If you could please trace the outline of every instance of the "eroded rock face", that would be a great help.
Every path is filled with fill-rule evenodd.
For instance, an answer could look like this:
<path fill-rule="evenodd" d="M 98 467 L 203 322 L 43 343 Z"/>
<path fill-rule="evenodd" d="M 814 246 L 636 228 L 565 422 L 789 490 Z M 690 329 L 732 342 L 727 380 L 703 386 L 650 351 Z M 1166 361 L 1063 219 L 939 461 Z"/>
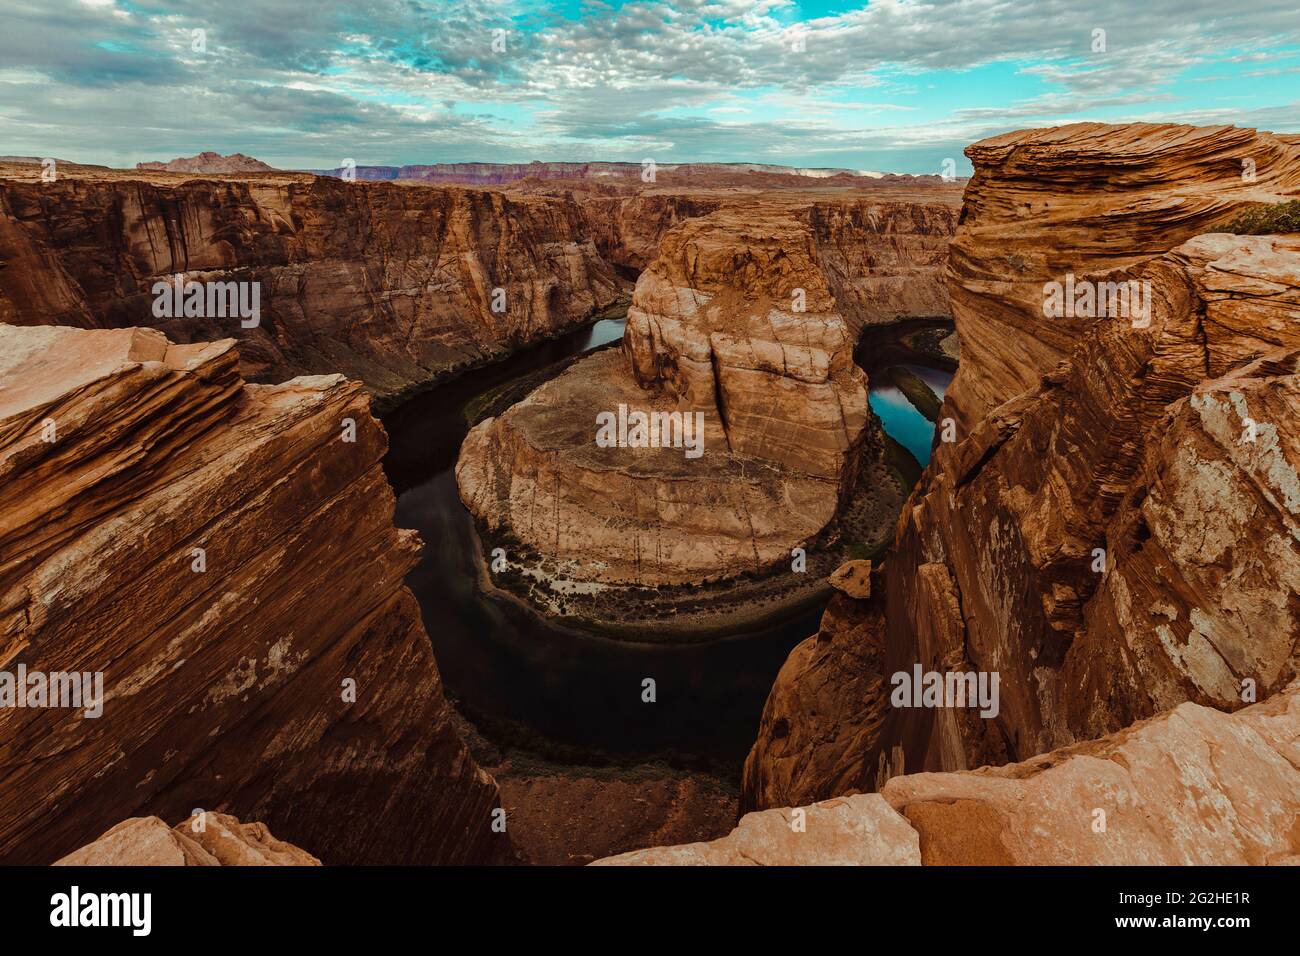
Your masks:
<path fill-rule="evenodd" d="M 56 861 L 55 866 L 320 866 L 320 860 L 295 846 L 275 838 L 263 823 L 244 824 L 234 817 L 224 814 L 209 813 L 169 828 L 159 817 L 135 817 L 118 824 L 92 843 Z"/>
<path fill-rule="evenodd" d="M 838 588 L 830 600 L 817 634 L 797 645 L 779 672 L 764 708 L 755 743 L 744 765 L 741 810 L 804 805 L 834 796 L 866 789 L 874 778 L 876 745 L 888 711 L 887 690 L 882 676 L 885 639 L 884 603 L 879 596 L 871 601 L 869 576 L 865 587 L 852 588 L 863 597 L 856 599 Z M 856 566 L 870 562 L 849 562 L 832 576 L 855 577 Z M 883 574 L 877 574 L 877 585 L 883 584 Z"/>
<path fill-rule="evenodd" d="M 493 532 L 508 532 L 570 579 L 601 584 L 660 585 L 724 579 L 768 570 L 816 537 L 829 524 L 857 478 L 867 419 L 866 378 L 851 357 L 857 329 L 910 307 L 895 293 L 889 255 L 882 276 L 849 278 L 848 233 L 918 237 L 924 223 L 936 248 L 953 222 L 946 204 L 916 212 L 901 229 L 902 204 L 868 205 L 858 198 L 841 203 L 734 202 L 708 215 L 683 221 L 661 238 L 657 257 L 638 279 L 620 353 L 606 352 L 581 361 L 506 412 L 475 427 L 463 446 L 456 473 L 463 501 Z M 621 405 L 630 412 L 697 417 L 703 426 L 702 454 L 688 456 L 684 448 L 597 446 L 597 412 L 617 413 Z M 917 293 L 918 308 L 939 308 L 939 296 Z"/>
<path fill-rule="evenodd" d="M 970 376 L 974 389 L 949 389 L 942 414 L 956 417 L 956 442 L 938 442 L 930 465 L 902 514 L 886 574 L 883 652 L 871 631 L 850 645 L 854 624 L 841 624 L 797 650 L 778 680 L 745 775 L 747 808 L 787 805 L 854 789 L 875 790 L 898 774 L 999 765 L 1109 734 L 1185 702 L 1231 711 L 1278 693 L 1295 679 L 1300 661 L 1300 377 L 1300 238 L 1212 233 L 1171 241 L 1237 207 L 1247 193 L 1210 176 L 1242 142 L 1266 151 L 1272 186 L 1290 188 L 1293 146 L 1252 131 L 1119 127 L 1110 141 L 1089 126 L 1003 137 L 971 148 L 977 165 L 952 267 L 954 306 L 964 350 L 956 384 Z M 1150 289 L 1149 314 L 1071 319 L 1059 327 L 1032 310 L 1021 269 L 993 252 L 998 234 L 1015 250 L 1011 222 L 1028 194 L 1038 189 L 1046 223 L 1055 227 L 1064 208 L 1107 218 L 1127 239 L 1107 251 L 1107 236 L 1061 228 L 1049 242 L 1034 220 L 1019 228 L 1037 236 L 1036 299 L 1052 269 L 1074 266 L 1081 281 L 1135 281 Z M 918 668 L 924 673 L 981 675 L 999 678 L 997 712 L 982 717 L 977 708 L 898 706 L 863 704 L 855 690 Z M 985 242 L 982 279 L 968 281 L 976 244 Z M 1110 175 L 1142 202 L 1121 208 Z M 1028 389 L 1006 370 L 1026 358 Z M 1095 274 L 1076 266 L 1087 260 L 1105 267 Z M 1072 349 L 1061 341 L 1063 327 L 1071 327 Z"/>
<path fill-rule="evenodd" d="M 315 849 L 327 863 L 453 863 L 498 860 L 510 849 L 489 827 L 497 787 L 473 762 L 453 728 L 415 600 L 402 583 L 421 547 L 414 534 L 393 529 L 393 495 L 379 465 L 387 440 L 359 386 L 336 375 L 301 378 L 276 386 L 244 385 L 233 341 L 174 345 L 157 331 L 0 326 L 0 668 L 7 673 L 102 673 L 102 715 L 86 716 L 93 707 L 0 707 L 0 759 L 8 781 L 0 807 L 0 860 L 11 863 L 47 863 L 93 840 L 127 814 L 184 819 L 197 807 L 263 821 L 285 840 Z"/>
<path fill-rule="evenodd" d="M 941 865 L 1296 865 L 1300 859 L 1300 685 L 1298 681 L 1269 700 L 1230 714 L 1190 702 L 1102 739 L 1054 751 L 1021 763 L 966 772 L 911 774 L 890 779 L 878 794 L 841 797 L 810 806 L 803 814 L 804 833 L 794 827 L 797 810 L 777 809 L 747 814 L 733 833 L 713 842 L 647 850 L 599 861 L 606 864 L 677 865 L 883 863 Z"/>
<path fill-rule="evenodd" d="M 1040 377 L 1070 355 L 1089 321 L 1082 318 L 1044 319 L 1043 284 L 1076 275 L 1131 267 L 1227 222 L 1245 203 L 1275 202 L 1300 190 L 1300 150 L 1282 137 L 1232 126 L 1200 127 L 1178 125 L 1081 123 L 1050 129 L 1018 131 L 978 142 L 965 150 L 976 170 L 966 189 L 961 225 L 952 244 L 948 270 L 953 314 L 963 346 L 962 370 L 947 393 L 949 414 L 969 430 L 997 406 L 1036 385 Z"/>
<path fill-rule="evenodd" d="M 1191 702 L 1110 736 L 1044 755 L 1026 762 L 965 773 L 921 773 L 892 778 L 880 793 L 919 832 L 922 861 L 927 865 L 1272 865 L 1300 863 L 1300 845 L 1296 825 L 1300 808 L 1300 685 L 1294 685 L 1267 701 L 1230 715 Z"/>
<path fill-rule="evenodd" d="M 387 401 L 448 372 L 468 367 L 570 328 L 625 296 L 625 285 L 592 244 L 581 208 L 571 200 L 449 188 L 354 183 L 294 174 L 239 180 L 187 180 L 143 173 L 83 178 L 63 176 L 51 183 L 0 178 L 0 323 L 97 327 L 151 326 L 182 343 L 237 337 L 244 376 L 271 383 L 304 373 L 343 372 Z M 257 282 L 260 314 L 254 327 L 242 316 L 155 316 L 154 284 L 178 275 L 191 282 Z"/>
<path fill-rule="evenodd" d="M 961 767 L 1025 756 L 1111 732 L 1187 699 L 1225 709 L 1275 693 L 1295 676 L 1300 653 L 1300 485 L 1300 377 L 1300 241 L 1293 237 L 1202 236 L 1133 272 L 1154 289 L 1150 326 L 1136 329 L 1128 320 L 1097 320 L 1070 360 L 1034 391 L 1005 404 L 962 441 L 941 449 L 903 516 L 889 580 L 890 636 L 886 672 L 957 660 L 958 668 L 1000 674 L 1001 707 L 982 743 L 932 721 L 930 712 L 900 710 L 884 737 L 904 745 L 908 769 Z M 961 624 L 930 624 L 932 599 L 920 571 L 930 564 L 961 611 Z M 1290 283 L 1278 270 L 1290 261 Z"/>

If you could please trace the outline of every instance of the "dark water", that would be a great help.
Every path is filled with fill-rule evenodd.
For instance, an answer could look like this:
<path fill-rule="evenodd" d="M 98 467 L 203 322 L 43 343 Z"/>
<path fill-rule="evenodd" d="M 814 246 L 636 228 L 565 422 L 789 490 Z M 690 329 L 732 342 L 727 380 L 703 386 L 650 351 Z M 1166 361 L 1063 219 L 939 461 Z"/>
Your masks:
<path fill-rule="evenodd" d="M 501 720 L 523 724 L 554 742 L 591 752 L 628 757 L 660 756 L 686 766 L 709 766 L 736 772 L 755 737 L 761 710 L 776 673 L 795 644 L 815 632 L 821 614 L 819 608 L 762 631 L 699 645 L 656 645 L 613 640 L 549 626 L 515 606 L 486 599 L 475 589 L 475 542 L 472 523 L 458 496 L 453 468 L 467 428 L 461 409 L 480 393 L 621 336 L 623 322 L 606 320 L 587 330 L 541 345 L 415 398 L 385 418 L 391 445 L 384 465 L 398 493 L 397 525 L 419 530 L 425 542 L 424 556 L 407 581 L 418 599 L 445 684 L 490 739 L 503 735 Z M 642 703 L 642 679 L 656 680 L 657 702 Z"/>

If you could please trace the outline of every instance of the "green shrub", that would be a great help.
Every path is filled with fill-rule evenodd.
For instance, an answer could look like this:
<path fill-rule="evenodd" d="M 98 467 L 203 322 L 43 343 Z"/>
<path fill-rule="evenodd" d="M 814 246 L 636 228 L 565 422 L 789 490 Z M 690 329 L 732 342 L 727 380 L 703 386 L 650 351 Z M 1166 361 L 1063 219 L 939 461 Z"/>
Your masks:
<path fill-rule="evenodd" d="M 1225 227 L 1225 231 L 1241 235 L 1255 235 L 1300 232 L 1300 199 L 1271 205 L 1259 205 L 1250 207 L 1241 212 Z"/>

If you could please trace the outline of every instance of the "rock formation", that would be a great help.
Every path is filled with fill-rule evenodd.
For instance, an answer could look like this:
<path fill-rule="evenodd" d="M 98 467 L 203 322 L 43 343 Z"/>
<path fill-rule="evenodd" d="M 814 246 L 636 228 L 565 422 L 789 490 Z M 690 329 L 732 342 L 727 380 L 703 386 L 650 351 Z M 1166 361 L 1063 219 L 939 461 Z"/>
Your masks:
<path fill-rule="evenodd" d="M 1230 715 L 1191 702 L 1101 739 L 1054 751 L 1021 763 L 957 773 L 917 773 L 890 779 L 879 793 L 840 797 L 807 807 L 800 819 L 788 808 L 747 814 L 731 835 L 709 843 L 650 849 L 599 861 L 604 864 L 676 865 L 693 864 L 824 865 L 851 862 L 902 864 L 918 862 L 928 865 L 1300 865 L 1300 685 L 1299 681 L 1270 699 Z"/>
<path fill-rule="evenodd" d="M 275 172 L 275 168 L 259 160 L 240 153 L 234 153 L 225 156 L 211 151 L 204 151 L 193 157 L 179 157 L 167 162 L 154 161 L 137 163 L 136 169 L 143 171 L 157 171 L 210 174 L 227 174 Z"/>
<path fill-rule="evenodd" d="M 646 849 L 600 860 L 592 865 L 708 865 L 736 866 L 849 865 L 919 865 L 921 861 L 917 832 L 877 794 L 862 794 L 829 800 L 805 808 L 769 810 L 746 814 L 731 833 L 715 841 Z"/>
<path fill-rule="evenodd" d="M 855 789 L 878 789 L 893 775 L 1007 763 L 1109 734 L 1187 701 L 1228 712 L 1279 693 L 1297 677 L 1300 642 L 1300 237 L 1236 236 L 1212 231 L 1246 200 L 1300 192 L 1300 164 L 1294 144 L 1250 130 L 1146 127 L 1099 128 L 1087 125 L 997 137 L 969 148 L 975 167 L 949 273 L 963 362 L 942 409 L 956 424 L 954 441 L 941 443 L 900 519 L 895 551 L 888 560 L 885 607 L 831 608 L 818 643 L 801 645 L 777 681 L 745 778 L 745 807 L 781 806 Z M 885 706 L 884 718 L 855 691 L 918 666 L 927 672 L 998 675 L 997 715 L 983 717 L 974 708 Z M 1067 272 L 1088 284 L 1135 282 L 1150 293 L 1145 314 L 1046 318 L 1044 278 Z M 1256 158 L 1256 182 L 1241 182 L 1240 158 Z"/>
<path fill-rule="evenodd" d="M 437 378 L 574 327 L 624 296 L 623 284 L 589 239 L 583 212 L 574 201 L 554 197 L 346 182 L 293 174 L 238 180 L 185 179 L 145 173 L 89 177 L 61 176 L 54 182 L 0 177 L 0 322 L 24 325 L 71 325 L 85 328 L 151 326 L 182 343 L 237 337 L 245 378 L 274 383 L 299 374 L 339 372 L 362 381 L 386 403 Z M 155 284 L 179 276 L 190 283 L 256 283 L 258 315 L 159 314 Z"/>
<path fill-rule="evenodd" d="M 965 191 L 961 226 L 952 244 L 948 270 L 953 312 L 965 351 L 962 370 L 949 393 L 950 414 L 969 429 L 997 406 L 1035 386 L 1041 376 L 1070 355 L 1089 321 L 1082 317 L 1043 318 L 1044 282 L 1063 281 L 1067 274 L 1099 273 L 1135 265 L 1225 223 L 1244 204 L 1273 202 L 1300 189 L 1300 151 L 1283 137 L 1232 126 L 1200 127 L 1178 125 L 1081 123 L 1056 128 L 1018 131 L 978 142 L 965 150 L 976 170 Z"/>
<path fill-rule="evenodd" d="M 55 862 L 55 866 L 320 866 L 317 858 L 293 845 L 276 839 L 264 825 L 259 823 L 242 824 L 235 816 L 208 812 L 170 828 L 156 816 L 131 818 L 115 826 L 96 840 Z"/>
<path fill-rule="evenodd" d="M 456 475 L 464 502 L 493 532 L 510 536 L 549 565 L 546 575 L 586 584 L 651 586 L 727 579 L 769 571 L 822 533 L 849 495 L 858 475 L 867 421 L 866 379 L 851 357 L 857 330 L 871 322 L 894 319 L 910 308 L 943 309 L 942 296 L 932 291 L 901 294 L 904 249 L 927 245 L 937 250 L 956 219 L 946 204 L 874 204 L 857 197 L 811 203 L 794 199 L 738 202 L 678 224 L 660 239 L 658 256 L 639 277 L 620 352 L 603 352 L 579 362 L 503 414 L 477 425 L 463 445 Z M 702 451 L 693 455 L 685 447 L 637 447 L 634 430 L 625 446 L 599 445 L 597 412 L 624 417 L 620 409 L 650 416 L 682 416 L 703 422 Z M 937 287 L 937 271 L 923 263 L 912 278 L 917 288 Z M 862 248 L 879 250 L 882 275 L 873 275 Z M 850 256 L 848 235 L 856 229 L 863 242 Z"/>
<path fill-rule="evenodd" d="M 332 863 L 459 863 L 502 859 L 510 847 L 490 829 L 497 787 L 473 762 L 453 727 L 415 599 L 402 583 L 421 546 L 413 533 L 393 529 L 393 495 L 379 464 L 387 442 L 359 386 L 336 375 L 301 378 L 276 386 L 244 385 L 234 341 L 173 345 L 156 330 L 0 326 L 0 648 L 3 675 L 27 675 L 26 705 L 0 707 L 0 759 L 7 785 L 0 806 L 0 861 L 46 864 L 93 840 L 126 815 L 187 819 L 196 807 L 265 822 L 276 834 Z M 75 697 L 66 681 L 56 708 L 52 690 L 60 674 L 91 677 Z"/>

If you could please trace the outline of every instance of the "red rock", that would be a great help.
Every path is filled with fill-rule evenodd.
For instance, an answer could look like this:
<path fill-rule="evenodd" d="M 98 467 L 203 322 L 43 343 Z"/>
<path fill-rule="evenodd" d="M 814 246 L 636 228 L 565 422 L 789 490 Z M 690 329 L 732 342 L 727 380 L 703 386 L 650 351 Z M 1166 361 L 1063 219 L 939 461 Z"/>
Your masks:
<path fill-rule="evenodd" d="M 93 842 L 56 861 L 54 866 L 320 866 L 320 860 L 296 847 L 274 838 L 262 823 L 243 824 L 230 815 L 210 813 L 203 816 L 203 829 L 197 829 L 197 817 L 170 828 L 158 817 L 138 817 L 121 822 Z"/>
<path fill-rule="evenodd" d="M 91 841 L 126 815 L 184 819 L 197 807 L 262 821 L 285 840 L 314 849 L 327 863 L 487 863 L 510 854 L 506 839 L 490 831 L 497 787 L 474 763 L 455 731 L 415 600 L 402 583 L 421 547 L 413 532 L 393 529 L 393 495 L 379 464 L 387 442 L 359 386 L 336 376 L 303 377 L 275 387 L 242 384 L 234 342 L 171 345 L 158 331 L 0 326 L 0 666 L 8 672 L 103 672 L 103 713 L 98 719 L 70 709 L 0 707 L 0 756 L 9 782 L 0 804 L 0 860 L 11 863 L 47 863 Z M 196 548 L 203 549 L 204 571 L 195 571 Z"/>

